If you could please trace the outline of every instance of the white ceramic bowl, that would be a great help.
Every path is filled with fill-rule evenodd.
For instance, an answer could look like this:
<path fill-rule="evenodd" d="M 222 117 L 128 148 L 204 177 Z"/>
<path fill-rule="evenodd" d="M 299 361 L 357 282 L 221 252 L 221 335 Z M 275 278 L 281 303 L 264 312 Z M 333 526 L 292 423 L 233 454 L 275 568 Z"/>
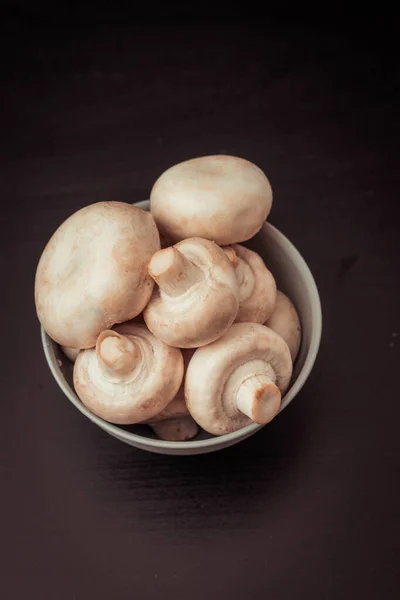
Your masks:
<path fill-rule="evenodd" d="M 275 277 L 278 287 L 290 297 L 298 310 L 302 326 L 302 341 L 300 351 L 295 364 L 291 385 L 282 401 L 281 412 L 295 398 L 309 376 L 318 352 L 322 327 L 322 316 L 319 295 L 314 279 L 306 263 L 298 251 L 289 240 L 272 225 L 266 221 L 259 233 L 250 241 L 246 245 L 260 254 Z M 72 366 L 62 353 L 58 346 L 42 328 L 41 334 L 44 351 L 50 369 L 59 386 L 75 407 L 95 424 L 114 437 L 130 445 L 141 449 L 163 454 L 180 455 L 200 454 L 215 451 L 237 443 L 259 431 L 263 426 L 253 424 L 235 432 L 221 436 L 215 437 L 203 432 L 193 440 L 185 442 L 170 442 L 156 439 L 150 428 L 140 425 L 125 427 L 110 424 L 90 412 L 81 402 L 75 393 L 72 383 Z M 147 210 L 149 206 L 149 201 L 143 201 L 135 205 Z"/>

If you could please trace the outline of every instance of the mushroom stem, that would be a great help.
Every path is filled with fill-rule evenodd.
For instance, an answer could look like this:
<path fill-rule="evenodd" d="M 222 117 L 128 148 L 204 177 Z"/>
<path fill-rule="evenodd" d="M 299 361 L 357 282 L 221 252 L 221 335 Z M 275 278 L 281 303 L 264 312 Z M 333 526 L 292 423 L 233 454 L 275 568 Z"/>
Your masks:
<path fill-rule="evenodd" d="M 105 330 L 98 337 L 96 345 L 96 352 L 100 360 L 100 364 L 103 370 L 107 374 L 116 375 L 125 375 L 134 370 L 141 356 L 140 348 L 127 336 L 119 334 L 111 330 Z"/>
<path fill-rule="evenodd" d="M 183 294 L 194 285 L 205 279 L 201 269 L 191 261 L 175 247 L 170 247 L 159 251 L 154 254 L 151 259 L 148 266 L 148 271 L 150 275 L 156 282 L 163 292 L 170 296 L 175 297 L 179 296 Z"/>
<path fill-rule="evenodd" d="M 259 424 L 265 424 L 272 420 L 279 411 L 281 400 L 281 392 L 274 382 L 268 375 L 260 374 L 256 374 L 244 380 L 237 391 L 236 402 L 238 409 L 249 417 L 255 422 Z"/>

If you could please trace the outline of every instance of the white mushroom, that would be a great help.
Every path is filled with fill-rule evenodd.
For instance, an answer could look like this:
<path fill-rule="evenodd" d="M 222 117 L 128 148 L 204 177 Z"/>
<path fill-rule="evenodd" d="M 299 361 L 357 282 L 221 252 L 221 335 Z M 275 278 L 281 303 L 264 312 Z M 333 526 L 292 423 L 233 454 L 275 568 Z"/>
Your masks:
<path fill-rule="evenodd" d="M 179 349 L 170 347 L 153 336 L 144 325 L 132 322 L 117 325 L 113 330 L 103 331 L 98 337 L 95 349 L 81 351 L 76 360 L 74 368 L 74 387 L 83 404 L 94 413 L 107 421 L 118 424 L 132 424 L 151 419 L 167 406 L 176 395 L 183 379 L 183 358 Z"/>
<path fill-rule="evenodd" d="M 233 325 L 227 333 L 216 341 L 197 350 L 192 357 L 187 370 L 185 382 L 185 397 L 190 414 L 199 425 L 211 434 L 220 435 L 234 431 L 252 423 L 266 424 L 274 418 L 279 411 L 281 403 L 281 397 L 288 388 L 292 372 L 292 363 L 288 346 L 278 334 L 263 325 L 250 323 L 239 323 Z"/>
<path fill-rule="evenodd" d="M 293 363 L 297 356 L 299 350 L 301 339 L 301 323 L 296 309 L 290 299 L 280 291 L 278 291 L 274 311 L 265 324 L 281 336 L 288 345 L 291 355 Z"/>
<path fill-rule="evenodd" d="M 194 438 L 199 432 L 199 427 L 191 416 L 165 420 L 152 424 L 151 427 L 156 435 L 161 439 L 167 441 L 187 441 Z"/>
<path fill-rule="evenodd" d="M 148 269 L 151 276 L 158 285 L 144 312 L 145 322 L 154 335 L 169 345 L 184 348 L 194 348 L 210 343 L 225 333 L 229 328 L 237 315 L 239 291 L 234 267 L 222 249 L 211 241 L 199 238 L 190 238 L 154 254 L 149 263 Z"/>
<path fill-rule="evenodd" d="M 151 212 L 159 228 L 175 242 L 191 237 L 201 237 L 209 239 L 220 245 L 227 245 L 248 240 L 258 232 L 270 212 L 272 203 L 272 192 L 270 184 L 262 170 L 252 163 L 244 159 L 225 155 L 215 155 L 196 158 L 180 163 L 168 169 L 158 179 L 151 190 L 150 201 Z"/>
<path fill-rule="evenodd" d="M 37 269 L 35 283 L 35 299 L 38 318 L 49 335 L 61 345 L 73 348 L 88 348 L 93 347 L 100 332 L 111 327 L 116 323 L 123 322 L 136 316 L 143 310 L 151 296 L 154 284 L 147 272 L 147 265 L 150 258 L 160 247 L 159 235 L 151 214 L 129 204 L 118 202 L 100 202 L 86 207 L 76 212 L 61 225 L 49 241 L 40 259 Z"/>
<path fill-rule="evenodd" d="M 276 285 L 275 280 L 272 274 L 265 265 L 261 257 L 255 252 L 239 244 L 223 248 L 236 268 L 236 273 L 239 285 L 239 310 L 234 322 L 251 322 L 263 324 L 273 312 L 276 299 Z M 232 250 L 236 255 L 236 262 L 232 257 Z"/>

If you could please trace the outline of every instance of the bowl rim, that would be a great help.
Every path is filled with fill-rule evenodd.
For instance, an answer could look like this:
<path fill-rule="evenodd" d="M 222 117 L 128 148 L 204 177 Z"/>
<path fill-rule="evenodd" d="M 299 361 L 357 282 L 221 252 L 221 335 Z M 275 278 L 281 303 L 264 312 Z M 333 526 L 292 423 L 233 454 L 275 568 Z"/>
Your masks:
<path fill-rule="evenodd" d="M 41 339 L 46 360 L 53 376 L 61 389 L 75 407 L 91 421 L 111 435 L 131 445 L 138 445 L 143 447 L 176 450 L 193 450 L 233 443 L 237 439 L 249 436 L 262 429 L 266 425 L 252 424 L 230 433 L 203 440 L 194 440 L 175 442 L 149 438 L 122 429 L 118 426 L 108 422 L 97 416 L 84 406 L 76 394 L 72 391 L 63 374 L 54 352 L 55 343 L 41 325 Z M 283 237 L 286 244 L 290 247 L 292 256 L 302 273 L 307 288 L 313 300 L 313 324 L 309 350 L 302 367 L 295 381 L 284 397 L 279 413 L 285 409 L 299 392 L 307 380 L 316 360 L 320 344 L 322 332 L 322 310 L 318 290 L 313 276 L 305 260 L 294 245 L 283 233 L 270 223 L 266 221 L 264 224 L 277 236 Z M 145 209 L 149 208 L 149 200 L 134 203 L 134 206 Z"/>

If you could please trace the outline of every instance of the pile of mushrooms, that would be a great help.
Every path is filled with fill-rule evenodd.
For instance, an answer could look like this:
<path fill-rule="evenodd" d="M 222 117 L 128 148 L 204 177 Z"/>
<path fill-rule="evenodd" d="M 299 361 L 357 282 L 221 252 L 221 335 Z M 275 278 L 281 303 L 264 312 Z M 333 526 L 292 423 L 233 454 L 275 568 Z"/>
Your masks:
<path fill-rule="evenodd" d="M 213 435 L 224 435 L 252 423 L 267 424 L 278 414 L 283 396 L 288 388 L 301 340 L 301 324 L 296 310 L 290 299 L 277 289 L 274 277 L 258 254 L 242 245 L 259 231 L 271 211 L 272 191 L 268 179 L 258 167 L 243 158 L 219 155 L 200 157 L 177 164 L 166 171 L 155 182 L 150 194 L 150 213 L 129 204 L 120 202 L 101 202 L 87 206 L 70 216 L 51 237 L 40 258 L 35 278 L 35 303 L 39 320 L 50 337 L 59 344 L 66 358 L 73 363 L 73 384 L 78 397 L 89 410 L 106 421 L 120 425 L 147 424 L 161 440 L 183 441 L 194 438 L 201 429 Z"/>

